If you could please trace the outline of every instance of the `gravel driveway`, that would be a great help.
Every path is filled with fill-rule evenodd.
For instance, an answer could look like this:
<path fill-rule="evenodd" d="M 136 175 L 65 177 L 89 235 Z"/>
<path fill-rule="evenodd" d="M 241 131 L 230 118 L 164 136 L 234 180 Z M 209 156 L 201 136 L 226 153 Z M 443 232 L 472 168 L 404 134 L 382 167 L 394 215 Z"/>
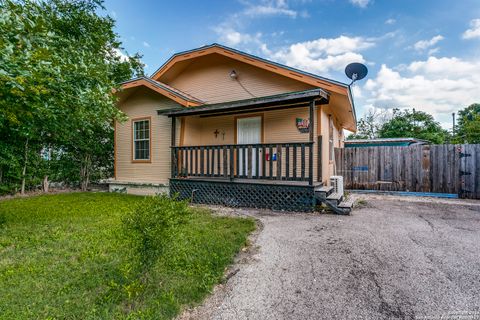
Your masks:
<path fill-rule="evenodd" d="M 339 216 L 328 214 L 282 214 L 269 211 L 220 209 L 223 213 L 255 216 L 263 226 L 255 236 L 249 253 L 243 253 L 233 267 L 228 281 L 216 288 L 213 295 L 201 306 L 183 313 L 181 319 L 440 319 L 441 315 L 449 315 L 448 319 L 480 319 L 480 202 L 402 197 L 355 195 L 364 200 L 362 207 L 354 209 L 351 216 Z"/>

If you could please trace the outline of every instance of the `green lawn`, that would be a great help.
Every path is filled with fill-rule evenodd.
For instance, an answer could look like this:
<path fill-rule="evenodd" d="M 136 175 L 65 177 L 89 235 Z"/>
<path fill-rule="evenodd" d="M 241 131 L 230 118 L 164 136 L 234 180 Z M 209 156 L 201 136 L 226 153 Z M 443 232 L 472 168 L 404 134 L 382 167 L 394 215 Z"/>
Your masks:
<path fill-rule="evenodd" d="M 255 228 L 254 220 L 213 216 L 205 210 L 195 209 L 188 222 L 182 226 L 162 257 L 147 270 L 140 271 L 122 231 L 121 219 L 141 197 L 104 193 L 70 193 L 0 201 L 0 319 L 94 319 L 129 318 L 168 319 L 173 317 L 185 306 L 200 302 L 221 279 L 226 266 L 231 263 L 236 252 L 245 245 L 248 234 Z"/>

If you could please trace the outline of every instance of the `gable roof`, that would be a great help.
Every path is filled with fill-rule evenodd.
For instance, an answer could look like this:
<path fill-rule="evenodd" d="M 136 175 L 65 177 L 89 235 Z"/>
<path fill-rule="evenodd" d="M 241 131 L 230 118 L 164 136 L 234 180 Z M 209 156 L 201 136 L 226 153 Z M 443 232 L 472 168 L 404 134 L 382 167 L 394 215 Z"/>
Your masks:
<path fill-rule="evenodd" d="M 273 73 L 279 75 L 325 90 L 332 97 L 332 101 L 336 106 L 334 113 L 338 109 L 343 118 L 341 122 L 342 127 L 354 132 L 356 131 L 356 114 L 351 87 L 347 84 L 290 67 L 231 48 L 215 43 L 210 45 L 190 50 L 177 53 L 171 57 L 156 71 L 149 77 L 142 77 L 130 80 L 121 84 L 122 89 L 127 89 L 142 86 L 161 94 L 185 107 L 198 107 L 206 104 L 206 102 L 171 86 L 166 85 L 193 62 L 197 58 L 209 55 L 220 55 Z"/>
<path fill-rule="evenodd" d="M 158 69 L 152 74 L 151 78 L 155 80 L 161 80 L 164 75 L 176 64 L 180 62 L 211 54 L 215 53 L 258 67 L 296 80 L 311 85 L 333 92 L 349 96 L 351 99 L 349 87 L 347 84 L 320 76 L 284 65 L 228 47 L 215 43 L 213 44 L 190 50 L 177 53 L 170 58 Z"/>
<path fill-rule="evenodd" d="M 124 90 L 137 87 L 142 86 L 146 87 L 173 100 L 182 105 L 187 107 L 192 106 L 198 106 L 204 104 L 204 102 L 188 94 L 166 84 L 152 79 L 147 77 L 139 77 L 120 83 L 121 88 Z"/>

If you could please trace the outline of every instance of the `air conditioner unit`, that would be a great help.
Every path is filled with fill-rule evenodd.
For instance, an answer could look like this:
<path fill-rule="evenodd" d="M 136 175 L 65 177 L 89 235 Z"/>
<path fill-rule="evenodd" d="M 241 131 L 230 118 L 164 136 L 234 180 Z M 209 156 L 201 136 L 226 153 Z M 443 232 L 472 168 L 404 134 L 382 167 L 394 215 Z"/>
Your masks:
<path fill-rule="evenodd" d="M 343 196 L 344 194 L 344 189 L 343 176 L 331 176 L 330 179 L 330 184 L 333 188 L 333 192 L 339 194 Z"/>

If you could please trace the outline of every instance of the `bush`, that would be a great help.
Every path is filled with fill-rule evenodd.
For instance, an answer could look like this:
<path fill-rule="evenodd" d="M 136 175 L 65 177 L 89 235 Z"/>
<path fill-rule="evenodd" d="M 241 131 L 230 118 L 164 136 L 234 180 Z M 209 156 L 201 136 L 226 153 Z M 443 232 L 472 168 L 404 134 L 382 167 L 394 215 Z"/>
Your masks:
<path fill-rule="evenodd" d="M 179 226 L 183 224 L 187 221 L 190 211 L 186 201 L 179 201 L 170 198 L 166 195 L 155 196 L 147 197 L 137 205 L 134 208 L 131 212 L 124 216 L 122 220 L 123 228 L 127 238 L 138 256 L 142 265 L 146 266 L 155 261 L 163 252 L 165 247 L 177 231 Z"/>

